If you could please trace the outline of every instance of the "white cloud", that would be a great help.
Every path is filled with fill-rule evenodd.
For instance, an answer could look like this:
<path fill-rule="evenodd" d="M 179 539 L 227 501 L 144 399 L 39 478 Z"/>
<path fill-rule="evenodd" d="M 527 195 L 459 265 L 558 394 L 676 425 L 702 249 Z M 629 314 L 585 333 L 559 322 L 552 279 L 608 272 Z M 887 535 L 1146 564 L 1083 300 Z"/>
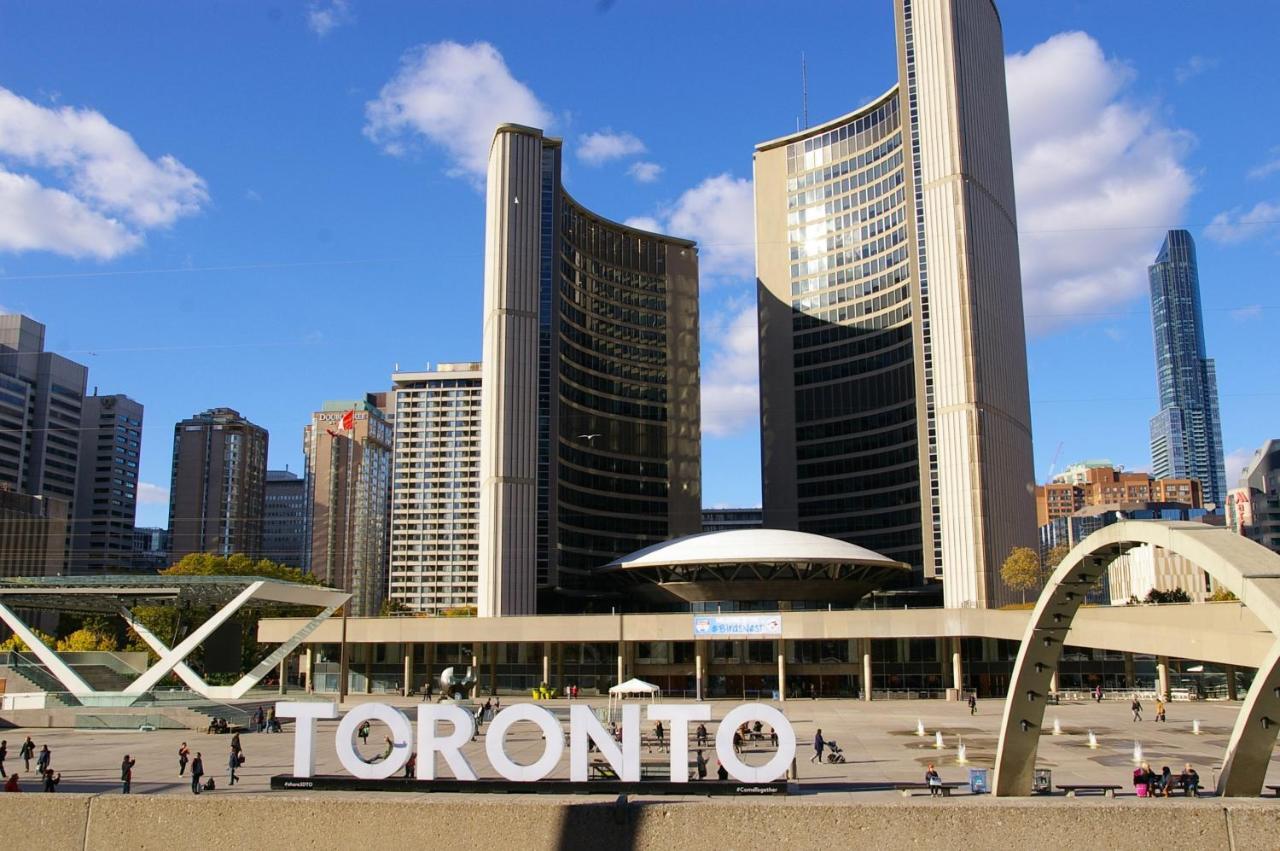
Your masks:
<path fill-rule="evenodd" d="M 759 416 L 758 375 L 758 325 L 756 308 L 753 302 L 745 306 L 740 301 L 730 304 L 729 310 L 704 318 L 702 326 L 702 365 L 701 397 L 703 434 L 715 437 L 725 437 L 755 426 Z"/>
<path fill-rule="evenodd" d="M 680 196 L 675 203 L 661 210 L 658 215 L 628 218 L 627 223 L 645 229 L 698 241 L 700 278 L 703 284 L 726 278 L 754 278 L 754 202 L 751 182 L 726 173 L 706 179 Z"/>
<path fill-rule="evenodd" d="M 1263 306 L 1259 304 L 1251 304 L 1230 311 L 1231 318 L 1237 321 L 1243 322 L 1250 321 L 1261 318 L 1264 310 Z"/>
<path fill-rule="evenodd" d="M 250 201 L 257 202 L 262 201 L 262 195 L 254 189 L 250 188 L 245 190 L 245 199 Z"/>
<path fill-rule="evenodd" d="M 629 132 L 615 132 L 608 128 L 601 131 L 580 135 L 576 156 L 590 165 L 598 166 L 610 161 L 646 152 L 646 147 L 641 140 Z"/>
<path fill-rule="evenodd" d="M 168 504 L 170 496 L 169 488 L 159 485 L 147 482 L 139 481 L 137 488 L 137 502 L 141 504 Z"/>
<path fill-rule="evenodd" d="M 1218 63 L 1217 59 L 1194 55 L 1175 69 L 1175 78 L 1179 84 L 1184 83 L 1196 76 L 1215 67 Z"/>
<path fill-rule="evenodd" d="M 1253 459 L 1256 449 L 1238 448 L 1226 454 L 1224 461 L 1224 468 L 1227 487 L 1232 490 L 1237 487 L 1243 471 Z"/>
<path fill-rule="evenodd" d="M 517 123 L 546 129 L 552 123 L 552 115 L 527 86 L 512 76 L 498 50 L 484 41 L 468 45 L 447 41 L 413 48 L 402 57 L 399 71 L 381 90 L 378 99 L 366 103 L 365 135 L 392 155 L 402 155 L 419 136 L 444 149 L 452 161 L 450 174 L 480 179 L 485 175 L 489 150 L 495 128 L 501 123 Z"/>
<path fill-rule="evenodd" d="M 1146 291 L 1146 269 L 1158 247 L 1162 228 L 1180 221 L 1194 186 L 1183 161 L 1192 142 L 1188 134 L 1160 123 L 1153 106 L 1137 104 L 1124 95 L 1135 74 L 1126 64 L 1105 57 L 1098 43 L 1084 32 L 1059 33 L 1025 53 L 1007 56 L 1008 94 L 1016 184 L 1025 310 L 1031 332 L 1084 320 L 1134 299 Z"/>
<path fill-rule="evenodd" d="M 1280 223 L 1280 204 L 1268 202 L 1260 202 L 1252 208 L 1246 211 L 1239 207 L 1217 214 L 1205 229 L 1205 235 L 1211 239 L 1222 244 L 1237 244 L 1275 230 Z"/>
<path fill-rule="evenodd" d="M 79 257 L 111 258 L 142 245 L 144 231 L 169 226 L 182 217 L 195 214 L 209 198 L 204 179 L 170 155 L 148 158 L 127 132 L 110 123 L 102 114 L 90 109 L 44 107 L 0 87 L 0 222 L 0 250 L 17 251 L 43 250 Z M 61 186 L 44 185 L 41 180 L 60 182 Z"/>
<path fill-rule="evenodd" d="M 628 168 L 627 173 L 639 183 L 650 183 L 656 181 L 663 171 L 663 167 L 657 163 L 645 161 L 639 161 L 634 163 Z"/>
<path fill-rule="evenodd" d="M 354 20 L 348 0 L 329 0 L 325 2 L 314 0 L 308 5 L 307 16 L 307 23 L 310 30 L 320 38 L 324 38 L 333 30 Z"/>
<path fill-rule="evenodd" d="M 1253 179 L 1262 179 L 1267 177 L 1280 171 L 1280 145 L 1270 150 L 1271 159 L 1250 170 L 1248 176 Z"/>

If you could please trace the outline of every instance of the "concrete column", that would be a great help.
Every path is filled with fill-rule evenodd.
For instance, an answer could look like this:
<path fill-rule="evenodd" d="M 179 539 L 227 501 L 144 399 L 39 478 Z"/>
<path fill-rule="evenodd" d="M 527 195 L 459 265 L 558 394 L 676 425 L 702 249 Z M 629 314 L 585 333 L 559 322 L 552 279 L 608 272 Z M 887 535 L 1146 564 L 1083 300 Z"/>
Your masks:
<path fill-rule="evenodd" d="M 305 689 L 307 693 L 314 693 L 314 675 L 315 653 L 314 647 L 309 647 L 306 652 L 305 665 L 304 669 L 305 673 Z"/>
<path fill-rule="evenodd" d="M 1052 672 L 1049 689 L 1050 693 L 1055 694 L 1059 691 L 1058 677 L 1058 673 L 1056 670 Z"/>
<path fill-rule="evenodd" d="M 963 672 L 963 668 L 960 639 L 954 638 L 950 640 L 951 652 L 951 658 L 952 676 L 953 688 L 957 691 L 957 700 L 963 700 L 963 691 L 964 687 Z"/>
<path fill-rule="evenodd" d="M 347 640 L 347 619 L 346 614 L 347 608 L 344 604 L 342 611 L 339 668 L 338 703 L 344 701 L 347 695 L 349 682 L 349 650 Z"/>
<path fill-rule="evenodd" d="M 564 674 L 563 645 L 556 642 L 555 647 L 556 669 L 556 686 L 562 693 L 568 691 L 568 685 L 565 681 Z"/>
<path fill-rule="evenodd" d="M 414 645 L 410 643 L 405 643 L 402 648 L 403 652 L 403 695 L 406 697 L 412 696 L 414 687 L 413 678 L 413 667 Z"/>
<path fill-rule="evenodd" d="M 1238 700 L 1238 692 L 1236 680 L 1236 668 L 1232 665 L 1225 665 L 1224 670 L 1226 679 L 1227 693 L 1228 699 L 1233 701 Z"/>
<path fill-rule="evenodd" d="M 1134 660 L 1132 652 L 1125 652 L 1123 655 L 1124 666 L 1125 686 L 1128 690 L 1136 687 L 1136 677 Z"/>
<path fill-rule="evenodd" d="M 497 661 L 499 653 L 499 645 L 487 645 L 487 653 L 489 665 L 489 681 L 490 693 L 496 695 L 497 691 Z"/>
<path fill-rule="evenodd" d="M 374 652 L 374 644 L 363 644 L 364 657 L 365 694 L 372 694 L 372 664 Z"/>
<path fill-rule="evenodd" d="M 474 676 L 474 681 L 471 687 L 470 697 L 474 700 L 478 697 L 480 679 L 481 673 L 480 656 L 483 652 L 483 645 L 473 645 L 470 668 Z"/>
<path fill-rule="evenodd" d="M 1168 670 L 1169 664 L 1167 656 L 1157 656 L 1157 696 L 1162 699 L 1167 699 L 1169 692 L 1169 683 Z"/>
<path fill-rule="evenodd" d="M 542 664 L 542 683 L 550 687 L 551 683 L 550 668 L 550 658 L 549 649 L 544 643 L 543 647 Z"/>
<path fill-rule="evenodd" d="M 862 663 L 863 695 L 864 701 L 870 701 L 872 688 L 872 667 L 871 644 L 870 639 L 862 639 L 862 646 L 863 650 Z"/>
<path fill-rule="evenodd" d="M 704 652 L 705 642 L 695 641 L 695 699 L 700 702 L 703 698 L 704 690 Z"/>
<path fill-rule="evenodd" d="M 278 692 L 281 696 L 287 693 L 287 684 L 286 677 L 288 669 L 288 656 L 281 660 L 278 666 Z"/>
<path fill-rule="evenodd" d="M 625 661 L 624 657 L 625 651 L 625 642 L 619 641 L 618 644 L 617 669 L 617 683 L 619 684 L 625 681 L 625 669 L 624 671 Z"/>
<path fill-rule="evenodd" d="M 778 639 L 778 653 L 777 658 L 778 672 L 777 676 L 778 684 L 779 700 L 786 701 L 786 639 Z"/>

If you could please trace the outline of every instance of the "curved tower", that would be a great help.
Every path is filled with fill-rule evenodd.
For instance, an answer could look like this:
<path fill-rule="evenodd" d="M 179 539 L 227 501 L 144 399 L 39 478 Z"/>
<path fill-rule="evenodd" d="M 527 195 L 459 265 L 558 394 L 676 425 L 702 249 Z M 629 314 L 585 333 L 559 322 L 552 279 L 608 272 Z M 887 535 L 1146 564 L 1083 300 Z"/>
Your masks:
<path fill-rule="evenodd" d="M 900 82 L 877 99 L 837 120 L 759 145 L 754 156 L 760 345 L 763 478 L 765 525 L 835 536 L 913 565 L 920 581 L 942 580 L 945 605 L 986 607 L 1007 601 L 998 570 L 1011 548 L 1035 541 L 1030 414 L 1001 28 L 992 0 L 895 0 Z"/>
<path fill-rule="evenodd" d="M 481 441 L 479 615 L 491 616 L 535 613 L 541 595 L 544 609 L 581 609 L 606 591 L 594 573 L 615 558 L 669 538 L 700 531 L 700 433 L 697 247 L 692 242 L 633 229 L 603 218 L 576 203 L 560 186 L 561 142 L 531 128 L 505 124 L 497 129 L 490 153 L 487 190 Z"/>

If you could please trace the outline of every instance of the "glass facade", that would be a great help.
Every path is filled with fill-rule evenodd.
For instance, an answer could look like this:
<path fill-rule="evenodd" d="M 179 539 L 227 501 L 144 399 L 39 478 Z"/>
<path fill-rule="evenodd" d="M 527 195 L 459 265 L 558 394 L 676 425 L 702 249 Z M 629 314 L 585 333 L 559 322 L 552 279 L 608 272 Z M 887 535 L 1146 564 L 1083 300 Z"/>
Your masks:
<path fill-rule="evenodd" d="M 1204 501 L 1220 508 L 1226 501 L 1226 484 L 1215 365 L 1206 355 L 1196 255 L 1193 238 L 1186 230 L 1169 231 L 1154 264 L 1149 269 L 1160 412 L 1151 421 L 1151 441 L 1154 477 L 1194 478 L 1200 480 Z"/>
<path fill-rule="evenodd" d="M 816 135 L 787 144 L 787 217 L 793 340 L 798 513 L 800 530 L 840 538 L 920 568 L 923 562 L 915 347 L 912 324 L 915 311 L 908 246 L 912 235 L 899 96 L 895 90 L 868 109 Z"/>

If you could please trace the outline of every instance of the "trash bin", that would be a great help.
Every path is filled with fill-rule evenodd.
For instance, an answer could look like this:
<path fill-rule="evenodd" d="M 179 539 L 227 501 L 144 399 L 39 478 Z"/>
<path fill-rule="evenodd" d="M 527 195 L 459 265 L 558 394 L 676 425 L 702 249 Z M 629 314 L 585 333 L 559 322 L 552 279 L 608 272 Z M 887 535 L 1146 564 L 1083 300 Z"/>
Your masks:
<path fill-rule="evenodd" d="M 983 794 L 989 792 L 989 769 L 983 768 L 969 768 L 969 786 L 972 794 Z"/>
<path fill-rule="evenodd" d="M 1050 769 L 1034 769 L 1032 792 L 1038 794 L 1051 794 L 1052 790 L 1052 775 Z"/>

